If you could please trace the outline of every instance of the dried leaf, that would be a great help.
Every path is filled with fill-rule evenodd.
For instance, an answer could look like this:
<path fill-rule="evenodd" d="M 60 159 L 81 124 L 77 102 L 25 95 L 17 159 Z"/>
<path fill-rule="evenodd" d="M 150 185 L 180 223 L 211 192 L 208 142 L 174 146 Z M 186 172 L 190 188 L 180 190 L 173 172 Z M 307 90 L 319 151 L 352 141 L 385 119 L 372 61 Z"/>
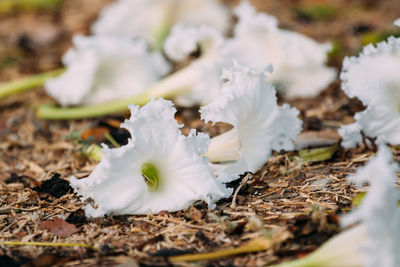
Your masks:
<path fill-rule="evenodd" d="M 325 130 L 323 131 L 307 131 L 300 134 L 295 141 L 295 149 L 297 150 L 301 150 L 307 148 L 317 148 L 331 146 L 339 142 L 340 138 L 340 137 L 336 131 L 329 130 Z"/>
<path fill-rule="evenodd" d="M 63 237 L 67 237 L 75 233 L 80 230 L 74 225 L 68 223 L 62 219 L 56 217 L 52 220 L 47 220 L 41 221 L 40 228 L 40 229 L 44 230 L 48 230 L 52 233 L 58 236 Z"/>
<path fill-rule="evenodd" d="M 110 132 L 110 129 L 106 127 L 102 126 L 98 127 L 91 128 L 85 131 L 81 134 L 81 138 L 82 140 L 86 140 L 89 138 L 93 138 L 97 141 L 103 141 L 104 139 L 105 134 Z"/>

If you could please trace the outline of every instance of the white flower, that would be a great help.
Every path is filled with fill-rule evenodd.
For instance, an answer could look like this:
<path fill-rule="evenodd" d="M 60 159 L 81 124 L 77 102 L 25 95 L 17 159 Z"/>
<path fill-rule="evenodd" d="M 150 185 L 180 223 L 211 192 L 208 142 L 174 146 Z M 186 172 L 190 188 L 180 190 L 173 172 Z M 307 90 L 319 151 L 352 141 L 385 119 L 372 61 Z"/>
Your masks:
<path fill-rule="evenodd" d="M 393 267 L 399 266 L 400 260 L 399 247 L 400 249 L 400 210 L 397 203 L 400 196 L 399 192 L 396 188 L 398 165 L 392 161 L 392 154 L 388 146 L 380 145 L 378 155 L 371 159 L 366 166 L 359 169 L 356 174 L 349 179 L 361 187 L 365 183 L 369 183 L 369 189 L 362 202 L 361 206 L 342 217 L 340 223 L 345 227 L 358 223 L 358 225 L 346 230 L 330 239 L 319 248 L 308 256 L 295 261 L 276 265 L 275 267 L 306 267 L 310 266 L 331 267 L 374 267 L 378 266 Z"/>
<path fill-rule="evenodd" d="M 200 50 L 201 56 L 189 65 L 178 72 L 170 76 L 168 82 L 161 81 L 158 86 L 163 93 L 170 91 L 177 92 L 176 88 L 187 88 L 187 92 L 184 96 L 174 97 L 178 104 L 185 106 L 190 106 L 198 104 L 203 105 L 208 104 L 220 95 L 220 77 L 224 68 L 229 68 L 235 60 L 244 65 L 257 68 L 272 62 L 275 72 L 269 79 L 286 90 L 288 96 L 313 96 L 321 90 L 335 78 L 336 74 L 334 70 L 323 65 L 329 45 L 321 45 L 304 36 L 293 32 L 277 29 L 277 20 L 265 14 L 258 14 L 248 2 L 243 2 L 236 10 L 240 20 L 235 29 L 235 36 L 231 39 L 226 39 L 214 29 L 207 26 L 190 26 L 183 24 L 176 25 L 172 30 L 164 45 L 164 49 L 168 57 L 175 61 L 183 61 L 192 53 Z M 151 95 L 157 96 L 156 92 Z"/>
<path fill-rule="evenodd" d="M 200 57 L 195 60 L 188 66 L 169 76 L 157 85 L 162 90 L 157 90 L 164 93 L 157 95 L 161 95 L 170 90 L 177 90 L 177 88 L 186 88 L 187 92 L 173 98 L 180 106 L 192 106 L 197 104 L 201 105 L 208 104 L 220 95 L 222 67 L 220 51 L 224 41 L 223 37 L 214 29 L 207 26 L 186 26 L 182 24 L 178 24 L 172 30 L 170 35 L 165 42 L 164 49 L 167 56 L 174 61 L 180 61 L 184 59 L 192 53 L 200 49 L 201 53 Z"/>
<path fill-rule="evenodd" d="M 400 18 L 398 19 L 394 22 L 395 25 L 400 27 Z"/>
<path fill-rule="evenodd" d="M 365 47 L 358 57 L 345 58 L 341 75 L 342 83 L 342 88 L 349 97 L 356 97 L 360 99 L 367 108 L 367 109 L 355 115 L 356 122 L 365 135 L 373 138 L 377 138 L 376 143 L 390 143 L 394 145 L 400 144 L 400 38 L 396 38 L 390 37 L 387 42 L 378 43 L 377 46 L 369 45 Z M 355 143 L 355 140 L 345 140 L 349 143 Z M 349 137 L 343 136 L 344 140 Z"/>
<path fill-rule="evenodd" d="M 67 67 L 67 71 L 59 77 L 52 79 L 45 84 L 46 91 L 62 105 L 96 104 L 132 96 L 137 94 L 145 90 L 163 76 L 169 72 L 170 66 L 159 52 L 149 52 L 146 43 L 141 40 L 131 40 L 119 37 L 112 37 L 100 36 L 86 37 L 77 35 L 73 39 L 74 48 L 70 49 L 63 57 L 63 64 Z"/>
<path fill-rule="evenodd" d="M 327 58 L 327 53 L 331 48 L 330 44 L 320 44 L 302 34 L 278 28 L 278 22 L 276 18 L 264 13 L 258 13 L 247 1 L 243 1 L 234 11 L 238 17 L 239 21 L 235 28 L 234 37 L 228 41 L 223 51 L 224 57 L 229 59 L 227 63 L 231 64 L 231 58 L 246 66 L 259 67 L 264 66 L 268 63 L 272 63 L 275 72 L 267 78 L 273 82 L 277 89 L 282 91 L 287 97 L 310 97 L 315 96 L 336 78 L 336 72 L 333 68 L 329 68 L 324 65 Z"/>
<path fill-rule="evenodd" d="M 217 180 L 224 181 L 235 179 L 244 172 L 249 171 L 253 172 L 266 163 L 272 151 L 289 150 L 294 148 L 293 141 L 301 130 L 301 121 L 297 118 L 298 112 L 295 108 L 291 108 L 286 104 L 281 107 L 277 105 L 276 91 L 273 86 L 265 81 L 267 71 L 271 71 L 271 67 L 263 68 L 248 68 L 235 63 L 234 67 L 225 73 L 226 82 L 223 86 L 223 94 L 210 104 L 201 108 L 201 118 L 207 122 L 223 122 L 231 124 L 234 128 L 227 132 L 211 139 L 211 144 L 209 150 L 206 154 L 213 162 L 219 162 L 223 163 L 236 161 L 225 169 Z"/>
<path fill-rule="evenodd" d="M 146 214 L 150 211 L 156 213 L 162 210 L 177 211 L 188 207 L 197 200 L 205 200 L 211 209 L 215 207 L 215 202 L 226 195 L 226 189 L 220 186 L 208 166 L 208 158 L 200 156 L 208 149 L 209 139 L 205 134 L 195 135 L 194 131 L 187 137 L 182 135 L 178 125 L 174 118 L 175 109 L 170 101 L 161 100 L 153 100 L 140 109 L 136 106 L 130 106 L 132 116 L 122 126 L 130 132 L 131 138 L 127 145 L 118 148 L 110 149 L 104 146 L 103 151 L 104 157 L 88 178 L 78 180 L 72 176 L 70 180 L 71 185 L 82 199 L 93 199 L 98 207 L 94 208 L 88 204 L 86 208 L 86 214 L 91 217 L 98 217 L 107 214 Z"/>
<path fill-rule="evenodd" d="M 400 210 L 397 205 L 400 196 L 399 192 L 396 188 L 398 165 L 393 161 L 393 157 L 391 151 L 387 146 L 380 145 L 378 155 L 371 159 L 367 165 L 359 169 L 355 175 L 349 179 L 361 187 L 365 183 L 369 183 L 369 189 L 360 207 L 357 208 L 342 218 L 341 222 L 344 227 L 358 222 L 367 228 L 367 240 L 363 243 L 361 248 L 365 255 L 367 263 L 363 266 L 370 267 L 379 266 L 394 267 L 399 266 L 400 260 Z"/>
<path fill-rule="evenodd" d="M 228 9 L 216 0 L 123 0 L 119 0 L 104 8 L 99 18 L 92 27 L 92 33 L 102 35 L 119 35 L 134 38 L 142 38 L 154 45 L 159 46 L 158 42 L 162 41 L 163 37 L 165 37 L 173 25 L 180 22 L 190 25 L 209 25 L 224 34 L 228 29 L 230 21 L 230 15 Z"/>

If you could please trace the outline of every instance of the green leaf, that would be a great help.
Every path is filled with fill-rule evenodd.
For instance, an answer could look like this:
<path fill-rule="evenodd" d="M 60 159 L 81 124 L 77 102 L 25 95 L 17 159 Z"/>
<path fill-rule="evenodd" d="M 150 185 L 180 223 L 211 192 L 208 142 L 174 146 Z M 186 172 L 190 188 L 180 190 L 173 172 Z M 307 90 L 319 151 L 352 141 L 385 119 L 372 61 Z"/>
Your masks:
<path fill-rule="evenodd" d="M 327 160 L 332 158 L 333 154 L 337 151 L 338 147 L 338 143 L 328 147 L 317 148 L 307 149 L 303 149 L 299 151 L 299 157 L 304 161 L 309 161 L 318 162 Z"/>

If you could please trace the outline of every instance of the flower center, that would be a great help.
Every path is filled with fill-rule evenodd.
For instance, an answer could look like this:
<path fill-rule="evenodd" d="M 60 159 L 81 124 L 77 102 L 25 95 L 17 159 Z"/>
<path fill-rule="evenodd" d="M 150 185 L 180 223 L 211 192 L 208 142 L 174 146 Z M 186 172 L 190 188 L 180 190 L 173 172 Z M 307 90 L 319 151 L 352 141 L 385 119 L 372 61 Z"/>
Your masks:
<path fill-rule="evenodd" d="M 149 163 L 144 163 L 141 168 L 142 175 L 146 182 L 149 191 L 152 192 L 157 190 L 159 185 L 159 174 L 157 169 L 153 164 Z"/>

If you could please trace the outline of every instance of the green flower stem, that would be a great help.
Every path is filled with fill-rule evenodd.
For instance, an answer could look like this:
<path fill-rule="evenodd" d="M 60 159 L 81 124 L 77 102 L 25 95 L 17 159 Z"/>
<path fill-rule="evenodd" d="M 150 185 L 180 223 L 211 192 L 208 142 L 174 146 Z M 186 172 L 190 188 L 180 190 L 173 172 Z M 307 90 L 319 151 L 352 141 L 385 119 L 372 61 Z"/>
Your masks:
<path fill-rule="evenodd" d="M 103 155 L 102 151 L 102 147 L 97 144 L 92 144 L 87 147 L 85 147 L 82 151 L 82 155 L 88 158 L 90 158 L 96 161 L 100 161 L 102 159 Z"/>
<path fill-rule="evenodd" d="M 27 77 L 14 80 L 9 82 L 1 83 L 0 84 L 0 99 L 8 96 L 14 94 L 41 86 L 49 79 L 58 76 L 66 70 L 64 69 L 56 69 L 58 70 L 54 70 L 39 74 Z"/>
<path fill-rule="evenodd" d="M 62 0 L 1 0 L 0 3 L 0 14 L 6 14 L 10 12 L 14 9 L 34 10 L 42 9 L 49 10 L 53 9 L 59 6 L 62 2 Z"/>
<path fill-rule="evenodd" d="M 36 114 L 38 118 L 50 120 L 65 120 L 83 118 L 88 118 L 97 117 L 109 114 L 118 113 L 123 112 L 128 110 L 128 104 L 144 105 L 152 98 L 145 92 L 132 98 L 109 102 L 104 104 L 86 106 L 78 107 L 72 107 L 66 108 L 58 107 L 52 104 L 42 105 L 38 108 Z"/>
<path fill-rule="evenodd" d="M 174 74 L 166 77 L 152 87 L 141 93 L 131 98 L 124 99 L 113 101 L 107 103 L 87 106 L 63 108 L 52 105 L 43 105 L 39 107 L 36 114 L 38 118 L 50 120 L 65 120 L 87 118 L 97 117 L 115 113 L 123 112 L 128 110 L 128 105 L 132 104 L 139 105 L 143 105 L 150 101 L 152 98 L 161 97 L 168 99 L 186 92 L 190 91 L 192 83 L 198 79 L 199 72 L 188 69 L 183 69 Z"/>

